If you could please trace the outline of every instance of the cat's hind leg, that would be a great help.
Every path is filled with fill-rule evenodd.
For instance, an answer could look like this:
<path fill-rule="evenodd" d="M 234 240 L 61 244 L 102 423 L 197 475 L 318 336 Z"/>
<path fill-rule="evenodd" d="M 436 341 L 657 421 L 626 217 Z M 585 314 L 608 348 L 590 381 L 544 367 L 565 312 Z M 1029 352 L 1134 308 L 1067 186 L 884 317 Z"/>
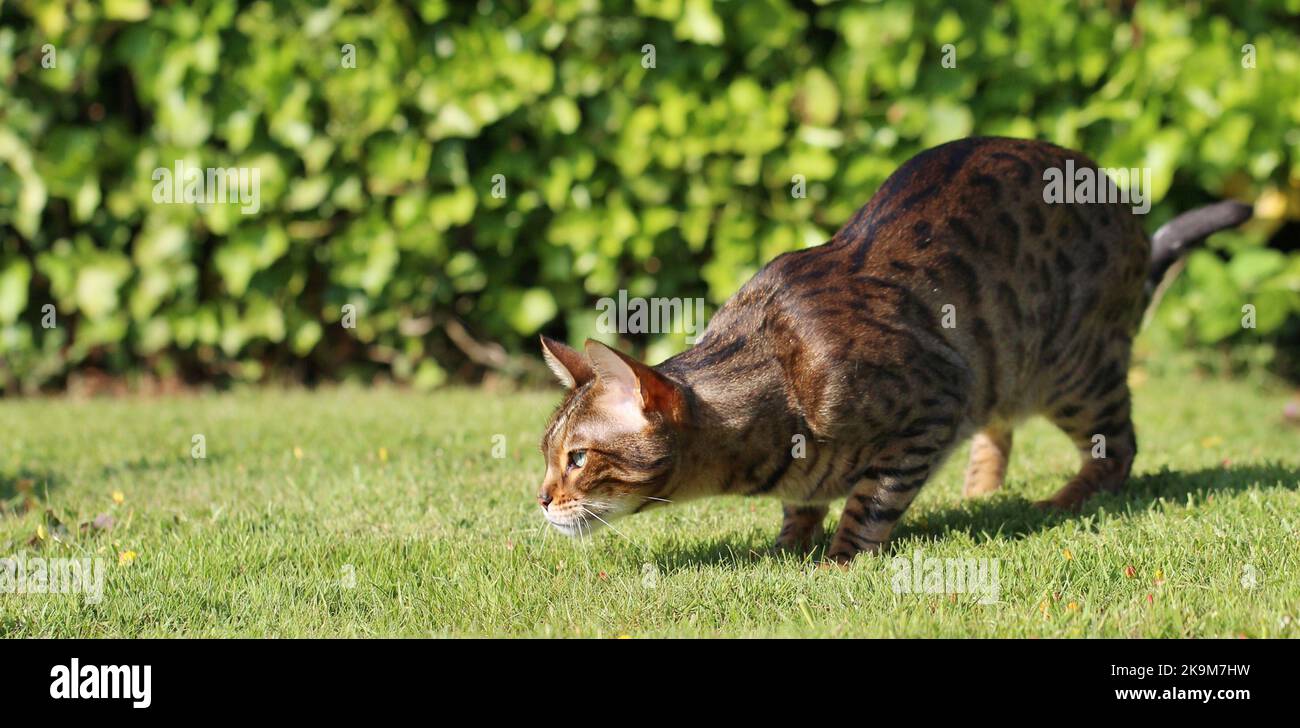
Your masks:
<path fill-rule="evenodd" d="M 824 534 L 824 520 L 829 508 L 822 504 L 783 503 L 783 525 L 775 544 L 777 549 L 801 554 L 808 553 L 820 542 Z"/>
<path fill-rule="evenodd" d="M 1013 440 L 1013 429 L 1009 423 L 994 423 L 977 432 L 972 440 L 968 464 L 965 474 L 963 494 L 966 498 L 989 494 L 999 489 L 1004 482 Z"/>
<path fill-rule="evenodd" d="M 1084 500 L 1101 490 L 1117 492 L 1127 479 L 1138 448 L 1131 418 L 1131 403 L 1130 394 L 1122 372 L 1105 386 L 1105 380 L 1099 378 L 1082 397 L 1058 405 L 1051 418 L 1073 441 L 1081 456 L 1082 466 L 1078 474 L 1048 500 L 1037 502 L 1038 506 L 1066 510 L 1077 510 Z"/>

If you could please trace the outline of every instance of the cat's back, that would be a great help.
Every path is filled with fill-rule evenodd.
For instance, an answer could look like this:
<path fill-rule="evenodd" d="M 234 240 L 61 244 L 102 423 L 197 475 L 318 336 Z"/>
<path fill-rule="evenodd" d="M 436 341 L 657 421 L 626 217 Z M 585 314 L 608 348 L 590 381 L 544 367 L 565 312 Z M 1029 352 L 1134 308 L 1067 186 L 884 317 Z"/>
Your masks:
<path fill-rule="evenodd" d="M 864 291 L 875 288 L 894 289 L 909 305 L 896 307 L 898 313 L 935 330 L 979 368 L 995 368 L 1009 384 L 1089 349 L 1090 342 L 1110 339 L 1112 331 L 1130 337 L 1140 321 L 1151 248 L 1133 204 L 1107 196 L 1106 201 L 1078 202 L 1048 201 L 1047 180 L 1085 170 L 1094 177 L 1094 200 L 1114 187 L 1095 162 L 1081 154 L 1045 142 L 998 138 L 973 138 L 935 147 L 905 163 L 828 245 L 827 255 L 840 261 L 846 284 Z M 918 319 L 927 310 L 936 318 Z"/>
<path fill-rule="evenodd" d="M 1091 266 L 1094 273 L 1127 267 L 1135 268 L 1139 284 L 1149 259 L 1149 247 L 1139 219 L 1129 204 L 1118 202 L 1049 202 L 1047 178 L 1088 170 L 1095 177 L 1100 167 L 1085 155 L 1041 141 L 979 136 L 952 142 L 920 153 L 901 166 L 830 242 L 855 273 L 885 274 L 907 268 L 899 262 L 936 267 L 964 262 L 975 268 L 993 268 L 1004 273 L 1035 273 L 1044 257 L 1066 257 Z M 1103 176 L 1099 184 L 1110 185 L 1109 179 Z"/>
<path fill-rule="evenodd" d="M 974 289 L 980 285 L 972 276 L 1021 277 L 1026 286 L 1048 283 L 1045 266 L 1053 267 L 1068 277 L 1071 268 L 1093 275 L 1122 274 L 1112 284 L 1141 286 L 1151 251 L 1138 217 L 1126 203 L 1052 203 L 1044 200 L 1044 174 L 1049 170 L 1098 170 L 1098 165 L 1084 155 L 1041 141 L 979 136 L 952 142 L 919 153 L 898 168 L 863 207 L 824 245 L 785 254 L 771 261 L 735 295 L 736 302 L 766 300 L 777 294 L 802 294 L 849 287 L 866 277 L 896 281 L 924 279 L 927 272 L 949 271 L 957 288 Z"/>
<path fill-rule="evenodd" d="M 930 376 L 963 386 L 981 417 L 1032 410 L 1046 394 L 1048 372 L 1068 358 L 1094 363 L 1109 356 L 1105 342 L 1129 338 L 1141 319 L 1150 243 L 1129 204 L 1050 203 L 1044 199 L 1045 172 L 1098 168 L 1088 157 L 1041 141 L 972 137 L 924 151 L 899 167 L 860 211 L 825 245 L 782 255 L 764 268 L 720 310 L 709 328 L 765 330 L 786 361 L 818 362 L 826 373 L 809 376 L 803 366 L 788 367 L 801 379 L 799 398 L 840 399 L 826 388 L 852 391 L 861 372 L 915 371 L 921 361 Z"/>

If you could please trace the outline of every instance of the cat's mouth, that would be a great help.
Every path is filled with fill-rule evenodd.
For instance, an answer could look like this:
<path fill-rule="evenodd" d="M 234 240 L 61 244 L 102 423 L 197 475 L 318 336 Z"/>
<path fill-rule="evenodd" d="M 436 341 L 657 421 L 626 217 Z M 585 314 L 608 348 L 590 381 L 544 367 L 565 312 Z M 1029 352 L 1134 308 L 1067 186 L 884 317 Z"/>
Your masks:
<path fill-rule="evenodd" d="M 618 516 L 617 509 L 607 505 L 571 501 L 563 506 L 544 508 L 543 513 L 550 525 L 568 537 L 580 537 L 589 535 L 604 526 L 608 525 L 608 520 Z"/>

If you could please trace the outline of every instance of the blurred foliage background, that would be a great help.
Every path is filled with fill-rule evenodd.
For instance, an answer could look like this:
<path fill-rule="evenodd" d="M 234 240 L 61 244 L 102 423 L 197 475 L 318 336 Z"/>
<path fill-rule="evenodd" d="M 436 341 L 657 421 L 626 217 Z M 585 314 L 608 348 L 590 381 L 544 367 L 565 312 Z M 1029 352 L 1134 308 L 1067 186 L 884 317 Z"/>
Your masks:
<path fill-rule="evenodd" d="M 1300 0 L 1243 3 L 1057 0 L 870 2 L 676 0 L 357 3 L 340 0 L 150 2 L 146 0 L 0 0 L 0 386 L 7 393 L 56 389 L 92 375 L 126 381 L 229 382 L 391 377 L 421 387 L 525 372 L 539 331 L 576 340 L 595 334 L 596 299 L 627 289 L 632 296 L 704 297 L 714 308 L 773 255 L 827 240 L 899 163 L 923 148 L 975 133 L 1035 137 L 1083 150 L 1104 166 L 1152 168 L 1155 199 L 1148 230 L 1184 209 L 1229 196 L 1257 203 L 1257 220 L 1195 255 L 1158 314 L 1149 341 L 1238 365 L 1249 361 L 1294 373 L 1300 318 Z M 199 167 L 256 167 L 261 177 L 260 210 L 245 216 L 238 205 L 155 204 L 153 171 L 180 161 Z M 685 346 L 680 334 L 630 342 L 654 361 Z M 1256 306 L 1257 329 L 1240 325 L 1245 303 Z M 790 195 L 795 175 L 807 180 L 807 198 Z M 356 328 L 341 325 L 346 303 L 356 307 Z M 956 68 L 941 63 L 948 43 Z"/>

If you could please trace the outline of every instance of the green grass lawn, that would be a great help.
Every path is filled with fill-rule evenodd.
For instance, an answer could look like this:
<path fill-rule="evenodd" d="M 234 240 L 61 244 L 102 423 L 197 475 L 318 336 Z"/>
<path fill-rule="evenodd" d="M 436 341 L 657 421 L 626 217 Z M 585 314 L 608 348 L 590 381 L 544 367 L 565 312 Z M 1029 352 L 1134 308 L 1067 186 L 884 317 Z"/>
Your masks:
<path fill-rule="evenodd" d="M 859 559 L 848 571 L 828 570 L 767 550 L 779 527 L 779 504 L 766 499 L 715 499 L 630 517 L 586 540 L 570 540 L 545 527 L 533 498 L 543 470 L 537 439 L 559 391 L 500 395 L 464 390 L 425 395 L 395 390 L 253 391 L 168 398 L 0 401 L 0 556 L 101 556 L 107 571 L 103 601 L 89 605 L 81 595 L 0 594 L 0 636 L 346 636 L 381 635 L 696 636 L 1300 636 L 1300 430 L 1283 419 L 1286 390 L 1254 381 L 1226 382 L 1153 375 L 1134 390 L 1141 454 L 1126 493 L 1096 498 L 1076 517 L 1040 513 L 1027 504 L 1059 487 L 1077 466 L 1066 438 L 1040 420 L 1019 430 L 1008 485 L 994 497 L 967 503 L 959 496 L 964 447 L 919 497 L 885 556 Z M 894 556 L 912 559 L 918 549 L 927 557 L 997 560 L 1000 587 L 997 602 L 981 605 L 976 594 L 899 593 L 891 588 Z M 191 459 L 192 436 L 205 436 L 206 460 Z M 504 435 L 505 458 L 493 458 L 494 435 Z"/>

